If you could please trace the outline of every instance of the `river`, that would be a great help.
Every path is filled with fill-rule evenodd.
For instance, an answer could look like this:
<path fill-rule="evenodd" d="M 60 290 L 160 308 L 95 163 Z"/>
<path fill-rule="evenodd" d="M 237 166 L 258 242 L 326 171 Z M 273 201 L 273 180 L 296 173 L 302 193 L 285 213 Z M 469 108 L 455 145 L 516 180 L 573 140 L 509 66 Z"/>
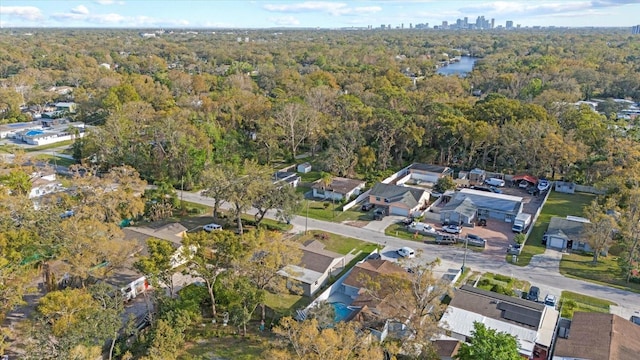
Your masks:
<path fill-rule="evenodd" d="M 465 77 L 467 73 L 471 72 L 478 58 L 466 56 L 462 56 L 458 62 L 452 63 L 446 66 L 438 68 L 436 72 L 439 74 L 447 76 L 450 75 L 457 75 L 463 77 Z"/>

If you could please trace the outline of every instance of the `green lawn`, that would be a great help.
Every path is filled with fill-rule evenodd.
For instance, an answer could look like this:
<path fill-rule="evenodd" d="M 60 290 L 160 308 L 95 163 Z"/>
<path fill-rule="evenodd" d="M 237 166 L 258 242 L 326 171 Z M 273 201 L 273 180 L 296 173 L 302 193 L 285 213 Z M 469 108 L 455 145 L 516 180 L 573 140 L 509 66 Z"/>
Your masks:
<path fill-rule="evenodd" d="M 498 274 L 488 273 L 483 274 L 478 283 L 478 287 L 482 289 L 499 293 L 510 296 L 516 296 L 517 294 L 515 290 L 527 291 L 530 286 L 529 282 L 521 280 L 511 277 Z"/>
<path fill-rule="evenodd" d="M 346 211 L 341 210 L 341 204 L 328 201 L 305 200 L 305 203 L 297 213 L 298 216 L 304 217 L 308 215 L 308 217 L 319 220 L 335 222 L 352 221 L 372 221 L 371 213 L 360 212 L 358 207 L 355 207 Z"/>
<path fill-rule="evenodd" d="M 272 336 L 268 331 L 260 332 L 257 330 L 258 324 L 250 323 L 247 328 L 248 332 L 247 337 L 234 334 L 236 328 L 232 326 L 223 327 L 219 324 L 206 323 L 201 326 L 193 326 L 187 335 L 187 341 L 184 347 L 177 353 L 177 358 L 181 360 L 200 359 L 230 359 L 247 360 L 260 359 L 261 356 L 268 347 L 268 341 Z"/>
<path fill-rule="evenodd" d="M 302 182 L 307 183 L 311 183 L 321 178 L 321 171 L 318 171 L 314 170 L 307 173 L 298 173 L 298 174 L 301 178 Z"/>
<path fill-rule="evenodd" d="M 561 310 L 561 317 L 572 318 L 574 310 L 575 311 L 605 313 L 610 313 L 610 305 L 617 305 L 617 304 L 609 301 L 584 295 L 567 291 L 563 291 L 559 303 L 559 307 Z"/>
<path fill-rule="evenodd" d="M 583 193 L 567 194 L 552 191 L 543 207 L 542 211 L 535 224 L 519 257 L 516 265 L 520 266 L 524 266 L 528 265 L 533 255 L 544 253 L 546 247 L 542 243 L 542 237 L 547 229 L 552 216 L 566 217 L 568 215 L 579 216 L 583 216 L 583 207 L 590 203 L 596 195 Z M 507 261 L 510 261 L 512 255 L 507 255 Z"/>
<path fill-rule="evenodd" d="M 352 252 L 356 253 L 359 251 L 364 251 L 370 248 L 369 253 L 375 248 L 375 244 L 368 243 L 360 240 L 326 232 L 315 230 L 311 230 L 306 234 L 301 235 L 296 238 L 296 241 L 303 242 L 313 239 L 319 241 L 325 245 L 325 249 L 340 254 L 345 255 Z"/>
<path fill-rule="evenodd" d="M 600 256 L 597 265 L 594 266 L 592 262 L 593 256 L 586 254 L 564 254 L 560 264 L 560 273 L 568 277 L 581 279 L 634 292 L 640 292 L 640 284 L 634 283 L 625 283 L 624 276 L 620 267 L 616 256 L 610 255 L 606 257 Z"/>
<path fill-rule="evenodd" d="M 280 316 L 292 316 L 295 312 L 295 310 L 299 309 L 304 308 L 311 303 L 311 299 L 308 297 L 300 295 L 286 294 L 273 294 L 267 291 L 266 295 L 265 304 L 276 313 Z"/>
<path fill-rule="evenodd" d="M 65 140 L 67 141 L 58 142 L 50 144 L 39 146 L 32 147 L 28 148 L 24 148 L 25 153 L 26 152 L 30 152 L 39 151 L 57 148 L 60 147 L 69 146 L 73 144 L 75 140 Z"/>
<path fill-rule="evenodd" d="M 35 157 L 35 160 L 43 161 L 48 163 L 51 165 L 55 165 L 68 167 L 77 163 L 76 162 L 75 160 L 47 154 L 42 154 Z"/>

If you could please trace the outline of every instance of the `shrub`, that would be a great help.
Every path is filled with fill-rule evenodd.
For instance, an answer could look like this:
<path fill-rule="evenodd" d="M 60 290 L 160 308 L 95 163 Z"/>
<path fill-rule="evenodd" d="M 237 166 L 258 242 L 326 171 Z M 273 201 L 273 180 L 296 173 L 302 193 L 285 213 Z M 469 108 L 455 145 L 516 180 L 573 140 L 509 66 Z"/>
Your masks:
<path fill-rule="evenodd" d="M 511 289 L 510 289 L 498 284 L 495 284 L 491 289 L 492 292 L 494 292 L 505 295 L 509 296 L 513 296 L 514 295 L 514 291 Z"/>
<path fill-rule="evenodd" d="M 505 276 L 506 275 L 496 274 L 494 277 L 495 280 L 504 282 L 509 283 L 512 281 L 511 277 Z"/>

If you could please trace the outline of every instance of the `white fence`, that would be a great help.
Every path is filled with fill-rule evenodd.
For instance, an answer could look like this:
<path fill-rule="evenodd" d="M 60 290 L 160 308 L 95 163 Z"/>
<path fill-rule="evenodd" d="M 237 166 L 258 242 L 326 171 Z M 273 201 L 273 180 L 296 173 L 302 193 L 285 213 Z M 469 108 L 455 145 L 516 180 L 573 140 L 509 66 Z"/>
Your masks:
<path fill-rule="evenodd" d="M 343 204 L 342 210 L 343 212 L 348 210 L 363 200 L 369 197 L 370 189 L 362 193 L 354 200 L 344 205 Z"/>

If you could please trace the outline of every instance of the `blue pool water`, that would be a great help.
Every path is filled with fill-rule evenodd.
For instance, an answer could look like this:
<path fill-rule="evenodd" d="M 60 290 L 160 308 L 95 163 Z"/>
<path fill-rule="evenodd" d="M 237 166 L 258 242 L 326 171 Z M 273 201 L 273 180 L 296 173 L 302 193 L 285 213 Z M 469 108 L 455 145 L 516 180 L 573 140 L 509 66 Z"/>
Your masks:
<path fill-rule="evenodd" d="M 334 320 L 336 323 L 342 321 L 348 317 L 352 312 L 352 310 L 348 308 L 348 306 L 342 303 L 332 303 L 333 306 L 335 311 L 335 315 Z"/>
<path fill-rule="evenodd" d="M 43 134 L 44 132 L 40 130 L 28 130 L 25 135 L 28 136 L 35 136 Z"/>

